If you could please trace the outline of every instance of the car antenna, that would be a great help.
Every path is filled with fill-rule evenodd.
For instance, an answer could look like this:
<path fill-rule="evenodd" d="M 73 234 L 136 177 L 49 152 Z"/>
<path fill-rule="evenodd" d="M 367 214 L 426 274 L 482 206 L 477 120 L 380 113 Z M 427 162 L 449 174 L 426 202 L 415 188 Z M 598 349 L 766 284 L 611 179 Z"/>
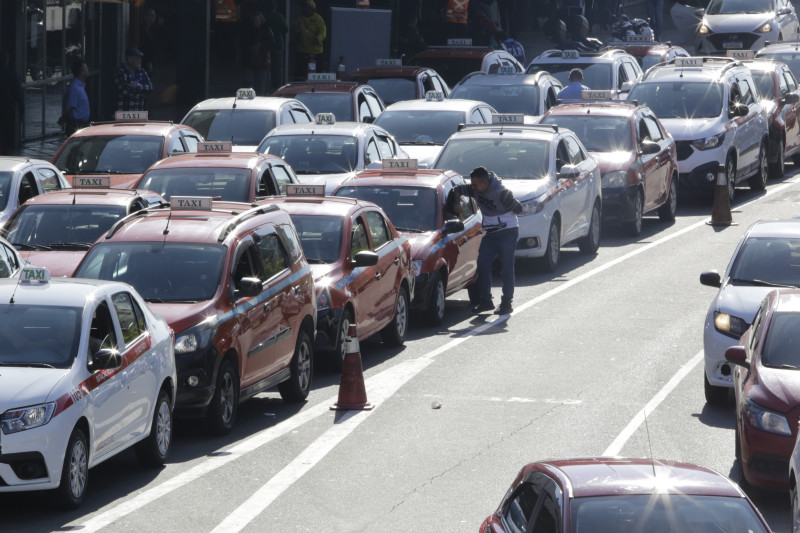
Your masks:
<path fill-rule="evenodd" d="M 162 233 L 164 236 L 164 241 L 166 241 L 166 236 L 168 235 L 169 231 L 169 226 L 171 219 L 172 211 L 168 212 L 168 217 L 166 225 Z"/>
<path fill-rule="evenodd" d="M 15 294 L 17 290 L 22 279 L 22 273 L 21 271 L 23 267 L 21 264 L 18 274 L 17 282 L 15 286 L 9 301 L 9 304 L 15 304 Z M 29 250 L 27 259 L 26 257 L 25 262 L 29 264 L 29 258 L 33 250 Z"/>
<path fill-rule="evenodd" d="M 655 468 L 653 455 L 652 450 L 651 440 L 649 432 L 649 428 L 646 410 L 643 410 L 643 414 L 644 418 L 646 431 L 649 454 L 651 462 L 651 467 L 653 471 L 654 481 L 657 476 Z"/>

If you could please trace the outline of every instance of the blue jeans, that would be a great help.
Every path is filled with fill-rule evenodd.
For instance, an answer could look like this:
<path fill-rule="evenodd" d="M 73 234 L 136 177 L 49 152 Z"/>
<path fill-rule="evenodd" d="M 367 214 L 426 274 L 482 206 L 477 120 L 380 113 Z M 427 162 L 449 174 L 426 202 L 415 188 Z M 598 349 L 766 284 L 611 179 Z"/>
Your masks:
<path fill-rule="evenodd" d="M 477 278 L 476 282 L 479 296 L 482 301 L 491 302 L 492 265 L 496 257 L 499 257 L 502 270 L 502 301 L 510 303 L 513 297 L 515 281 L 514 266 L 514 254 L 518 237 L 518 228 L 510 228 L 484 234 L 480 245 L 477 266 Z"/>

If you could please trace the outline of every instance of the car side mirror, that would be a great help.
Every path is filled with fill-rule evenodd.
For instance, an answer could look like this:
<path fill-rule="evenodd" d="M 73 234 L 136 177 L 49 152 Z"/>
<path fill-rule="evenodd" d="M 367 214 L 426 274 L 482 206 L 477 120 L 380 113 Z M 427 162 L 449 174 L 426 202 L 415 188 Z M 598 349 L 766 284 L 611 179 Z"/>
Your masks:
<path fill-rule="evenodd" d="M 239 282 L 239 288 L 236 295 L 241 298 L 244 297 L 253 297 L 259 295 L 263 289 L 263 285 L 260 279 L 253 277 L 243 277 Z"/>
<path fill-rule="evenodd" d="M 369 115 L 371 116 L 367 116 L 363 117 L 362 122 L 369 124 L 373 124 L 376 118 L 376 117 Z"/>
<path fill-rule="evenodd" d="M 121 357 L 119 352 L 114 349 L 101 349 L 94 353 L 91 357 L 90 367 L 92 371 L 117 368 L 121 365 Z"/>
<path fill-rule="evenodd" d="M 783 104 L 794 104 L 800 101 L 800 96 L 796 93 L 787 93 L 787 94 L 783 96 L 781 100 Z"/>
<path fill-rule="evenodd" d="M 741 117 L 746 116 L 749 112 L 749 106 L 742 104 L 737 104 L 732 106 L 729 114 L 733 117 Z"/>
<path fill-rule="evenodd" d="M 629 81 L 625 81 L 621 86 L 620 91 L 622 93 L 629 93 L 633 85 L 633 82 Z"/>
<path fill-rule="evenodd" d="M 704 17 L 705 10 L 703 9 L 698 9 L 694 14 L 698 19 L 702 19 L 703 15 Z"/>
<path fill-rule="evenodd" d="M 784 7 L 776 11 L 776 15 L 780 16 L 784 15 L 788 15 L 791 14 L 791 9 L 787 7 Z"/>
<path fill-rule="evenodd" d="M 442 233 L 445 235 L 461 232 L 465 229 L 464 223 L 460 220 L 456 219 L 446 220 L 443 226 Z"/>
<path fill-rule="evenodd" d="M 645 140 L 641 142 L 641 148 L 642 154 L 647 155 L 658 154 L 661 150 L 661 146 L 657 142 L 650 140 Z"/>
<path fill-rule="evenodd" d="M 578 168 L 574 165 L 570 164 L 564 164 L 560 170 L 557 174 L 557 178 L 562 179 L 570 179 L 574 180 L 579 176 L 580 172 Z"/>
<path fill-rule="evenodd" d="M 700 274 L 700 283 L 703 285 L 719 288 L 721 285 L 721 278 L 720 273 L 714 270 L 710 270 L 712 271 L 707 271 Z"/>
<path fill-rule="evenodd" d="M 745 347 L 740 345 L 736 345 L 728 348 L 725 352 L 725 359 L 729 362 L 733 364 L 741 366 L 748 369 L 750 368 L 750 364 L 747 359 L 747 353 Z"/>
<path fill-rule="evenodd" d="M 364 267 L 373 266 L 378 263 L 379 257 L 377 253 L 370 251 L 361 251 L 356 254 L 354 259 L 352 262 L 353 266 L 358 267 Z"/>

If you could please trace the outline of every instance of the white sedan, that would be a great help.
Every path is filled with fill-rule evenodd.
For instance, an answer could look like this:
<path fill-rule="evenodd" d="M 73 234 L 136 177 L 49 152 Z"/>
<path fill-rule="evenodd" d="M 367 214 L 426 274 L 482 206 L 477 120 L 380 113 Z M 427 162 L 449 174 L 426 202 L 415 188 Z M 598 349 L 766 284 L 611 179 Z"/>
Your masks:
<path fill-rule="evenodd" d="M 9 156 L 0 158 L 0 226 L 4 223 L 18 207 L 28 199 L 43 193 L 70 187 L 70 185 L 59 170 L 48 161 Z"/>

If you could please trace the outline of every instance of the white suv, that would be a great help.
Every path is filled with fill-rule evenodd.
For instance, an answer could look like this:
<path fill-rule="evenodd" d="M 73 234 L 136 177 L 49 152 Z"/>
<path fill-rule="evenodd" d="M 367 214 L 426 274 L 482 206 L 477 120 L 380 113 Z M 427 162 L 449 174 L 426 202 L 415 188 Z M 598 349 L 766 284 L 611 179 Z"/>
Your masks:
<path fill-rule="evenodd" d="M 699 10 L 698 15 L 703 17 L 697 28 L 696 41 L 696 53 L 704 55 L 722 53 L 729 49 L 745 49 L 758 50 L 768 42 L 775 42 L 795 39 L 799 29 L 797 16 L 790 0 L 711 0 L 705 10 Z"/>
<path fill-rule="evenodd" d="M 626 92 L 632 84 L 642 77 L 642 70 L 637 60 L 622 49 L 611 49 L 598 52 L 580 52 L 576 50 L 559 50 L 553 49 L 544 52 L 532 60 L 525 72 L 529 74 L 546 71 L 553 75 L 565 88 L 568 83 L 568 77 L 571 70 L 578 67 L 582 70 L 584 79 L 583 84 L 592 90 L 609 90 L 614 91 L 614 99 L 621 99 L 620 94 Z"/>
<path fill-rule="evenodd" d="M 734 198 L 736 185 L 745 180 L 753 190 L 763 190 L 766 184 L 768 168 L 768 125 L 764 108 L 759 99 L 751 73 L 741 62 L 730 58 L 712 57 L 679 58 L 651 67 L 640 81 L 631 90 L 628 98 L 649 107 L 676 141 L 680 191 L 687 194 L 712 194 L 715 186 L 720 165 L 724 164 L 730 199 Z"/>

